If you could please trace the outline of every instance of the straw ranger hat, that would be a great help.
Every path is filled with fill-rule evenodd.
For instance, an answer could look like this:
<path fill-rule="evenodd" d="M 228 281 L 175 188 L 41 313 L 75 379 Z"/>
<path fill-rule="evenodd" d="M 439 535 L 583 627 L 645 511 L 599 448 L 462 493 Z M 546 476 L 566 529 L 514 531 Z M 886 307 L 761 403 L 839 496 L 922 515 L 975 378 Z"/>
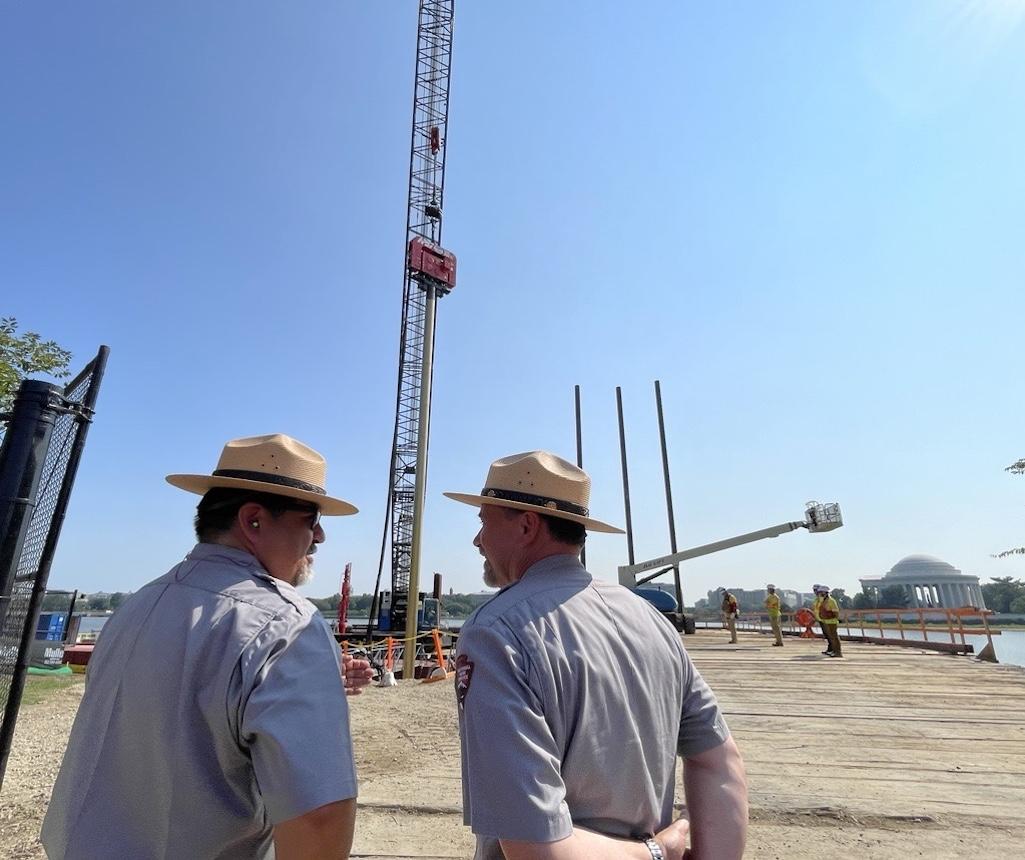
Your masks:
<path fill-rule="evenodd" d="M 553 454 L 543 451 L 532 451 L 502 458 L 492 463 L 484 487 L 479 495 L 462 493 L 444 492 L 445 497 L 473 506 L 492 505 L 531 511 L 580 523 L 589 531 L 623 534 L 622 529 L 589 517 L 588 506 L 591 482 L 589 476 L 575 465 Z"/>
<path fill-rule="evenodd" d="M 211 475 L 177 474 L 167 475 L 166 480 L 173 486 L 201 495 L 214 487 L 234 488 L 272 494 L 309 502 L 318 506 L 322 515 L 344 516 L 357 513 L 358 509 L 347 501 L 328 496 L 325 489 L 326 463 L 322 454 L 284 434 L 272 434 L 231 440 L 224 447 L 216 468 Z"/>

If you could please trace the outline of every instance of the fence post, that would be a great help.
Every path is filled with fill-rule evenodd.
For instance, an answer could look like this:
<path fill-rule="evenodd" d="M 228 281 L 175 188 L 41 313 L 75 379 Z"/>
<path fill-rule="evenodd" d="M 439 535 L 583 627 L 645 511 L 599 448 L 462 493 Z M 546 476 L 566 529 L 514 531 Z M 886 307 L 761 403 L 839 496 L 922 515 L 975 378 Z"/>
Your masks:
<path fill-rule="evenodd" d="M 9 642 L 17 652 L 0 724 L 0 786 L 3 780 L 24 684 L 25 672 L 19 670 L 27 656 L 26 631 L 30 643 L 39 600 L 31 583 L 28 596 L 25 587 L 17 588 L 18 571 L 33 513 L 56 419 L 59 390 L 57 386 L 36 380 L 23 380 L 15 399 L 13 411 L 0 451 L 0 556 L 0 630 L 6 631 L 9 612 L 16 596 L 21 601 L 27 597 L 28 610 L 23 629 L 9 634 L 19 633 L 17 643 Z"/>
<path fill-rule="evenodd" d="M 0 592 L 0 628 L 5 621 L 25 541 L 35 504 L 56 416 L 53 406 L 59 390 L 57 386 L 36 380 L 26 380 L 21 383 L 15 399 L 13 412 L 0 451 Z"/>

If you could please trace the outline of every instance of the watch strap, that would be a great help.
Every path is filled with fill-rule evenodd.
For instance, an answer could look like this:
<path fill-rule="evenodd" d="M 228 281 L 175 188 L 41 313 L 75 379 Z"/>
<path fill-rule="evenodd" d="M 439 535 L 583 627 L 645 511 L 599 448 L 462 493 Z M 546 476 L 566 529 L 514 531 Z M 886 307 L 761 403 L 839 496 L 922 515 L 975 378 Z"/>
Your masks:
<path fill-rule="evenodd" d="M 658 842 L 652 838 L 645 838 L 644 842 L 650 853 L 653 860 L 665 860 L 663 852 Z"/>

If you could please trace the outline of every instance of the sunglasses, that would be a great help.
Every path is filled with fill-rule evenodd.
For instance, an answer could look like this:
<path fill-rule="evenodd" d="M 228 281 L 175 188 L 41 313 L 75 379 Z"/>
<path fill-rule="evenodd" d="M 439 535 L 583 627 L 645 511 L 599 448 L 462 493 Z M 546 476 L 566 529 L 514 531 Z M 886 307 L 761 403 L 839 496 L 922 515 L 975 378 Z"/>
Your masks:
<path fill-rule="evenodd" d="M 321 512 L 318 507 L 310 505 L 302 505 L 295 504 L 284 507 L 288 511 L 294 511 L 304 513 L 310 516 L 309 527 L 311 531 L 315 531 L 319 525 L 321 520 Z"/>

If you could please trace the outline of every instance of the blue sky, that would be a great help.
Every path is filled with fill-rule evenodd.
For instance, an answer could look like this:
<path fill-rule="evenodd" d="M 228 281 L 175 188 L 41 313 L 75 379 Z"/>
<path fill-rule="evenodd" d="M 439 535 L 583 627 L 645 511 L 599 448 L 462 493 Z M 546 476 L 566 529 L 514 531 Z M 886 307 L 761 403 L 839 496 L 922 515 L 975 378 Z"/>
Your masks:
<path fill-rule="evenodd" d="M 801 517 L 806 499 L 840 501 L 847 526 L 826 536 L 797 533 L 688 563 L 683 575 L 689 602 L 718 585 L 808 587 L 816 580 L 855 590 L 859 576 L 878 576 L 908 553 L 931 553 L 972 574 L 1025 576 L 1025 560 L 993 560 L 991 553 L 1023 543 L 1025 482 L 1002 471 L 1025 452 L 1020 383 L 1025 152 L 1025 2 L 1006 0 L 852 3 L 517 3 L 462 2 L 457 7 L 448 150 L 445 244 L 459 256 L 459 287 L 440 303 L 424 563 L 459 592 L 481 587 L 475 510 L 443 499 L 441 490 L 476 491 L 495 457 L 540 447 L 574 457 L 573 385 L 583 387 L 585 465 L 594 477 L 593 514 L 624 522 L 614 387 L 623 386 L 637 558 L 669 551 L 652 381 L 661 379 L 680 546 L 684 548 Z M 174 564 L 190 546 L 194 498 L 164 483 L 165 473 L 211 470 L 226 438 L 286 431 L 328 456 L 330 491 L 358 504 L 362 514 L 331 523 L 310 595 L 330 594 L 346 561 L 353 561 L 356 591 L 372 590 L 384 520 L 396 381 L 416 2 L 107 3 L 2 3 L 0 12 L 0 312 L 74 350 L 76 369 L 104 342 L 112 348 L 107 375 L 51 578 L 51 587 L 131 591 Z M 626 556 L 625 538 L 595 535 L 587 556 L 593 572 L 611 579 Z"/>

